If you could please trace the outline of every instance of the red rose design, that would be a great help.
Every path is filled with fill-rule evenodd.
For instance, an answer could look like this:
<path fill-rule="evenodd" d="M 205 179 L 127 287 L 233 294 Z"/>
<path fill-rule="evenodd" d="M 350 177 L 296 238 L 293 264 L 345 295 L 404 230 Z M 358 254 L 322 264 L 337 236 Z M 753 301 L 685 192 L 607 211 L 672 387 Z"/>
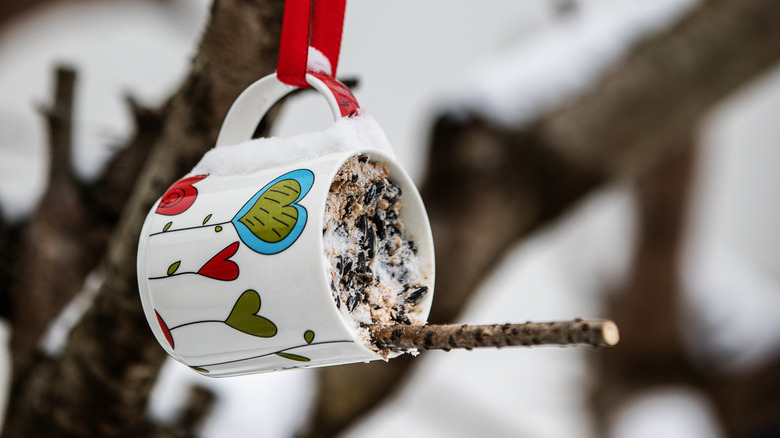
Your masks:
<path fill-rule="evenodd" d="M 167 215 L 177 215 L 187 210 L 194 202 L 198 193 L 197 189 L 191 185 L 207 177 L 207 175 L 196 175 L 191 177 L 181 179 L 172 185 L 165 193 L 157 207 L 156 213 Z"/>

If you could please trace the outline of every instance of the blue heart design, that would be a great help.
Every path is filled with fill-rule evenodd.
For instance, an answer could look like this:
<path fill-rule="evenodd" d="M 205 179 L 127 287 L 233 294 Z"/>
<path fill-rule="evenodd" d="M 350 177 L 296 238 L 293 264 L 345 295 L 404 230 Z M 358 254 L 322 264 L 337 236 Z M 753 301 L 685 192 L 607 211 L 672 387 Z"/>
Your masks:
<path fill-rule="evenodd" d="M 241 239 L 249 248 L 261 254 L 272 255 L 283 251 L 291 246 L 303 232 L 307 219 L 307 210 L 297 203 L 304 198 L 312 187 L 314 180 L 314 175 L 309 169 L 298 169 L 282 175 L 270 182 L 259 191 L 242 207 L 231 221 Z"/>

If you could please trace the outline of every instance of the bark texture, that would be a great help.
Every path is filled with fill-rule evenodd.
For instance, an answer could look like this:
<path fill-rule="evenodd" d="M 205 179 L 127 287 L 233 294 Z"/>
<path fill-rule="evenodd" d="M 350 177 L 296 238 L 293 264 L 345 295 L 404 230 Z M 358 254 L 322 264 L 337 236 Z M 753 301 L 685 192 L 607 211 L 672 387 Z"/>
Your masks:
<path fill-rule="evenodd" d="M 141 143 L 150 142 L 148 156 L 116 162 L 113 168 L 122 167 L 130 180 L 107 174 L 102 179 L 107 185 L 91 187 L 85 191 L 110 214 L 116 214 L 116 223 L 105 223 L 105 228 L 113 230 L 89 251 L 101 261 L 92 265 L 102 283 L 92 306 L 73 330 L 61 355 L 54 357 L 39 355 L 15 366 L 12 400 L 3 433 L 7 437 L 37 436 L 44 430 L 46 436 L 147 436 L 151 433 L 144 413 L 149 393 L 164 355 L 149 332 L 139 304 L 135 272 L 135 254 L 142 221 L 154 202 L 174 180 L 187 172 L 214 143 L 219 127 L 230 104 L 247 85 L 275 69 L 283 1 L 260 1 L 218 0 L 213 4 L 210 23 L 204 34 L 188 76 L 181 87 L 162 109 L 156 134 L 141 134 L 131 143 L 143 150 Z M 14 294 L 12 320 L 15 338 L 26 333 L 26 326 L 15 326 L 21 315 L 16 309 L 34 305 L 22 294 Z M 83 263 L 69 256 L 56 256 L 61 265 L 47 273 L 54 279 L 67 274 L 69 269 L 83 269 Z M 57 225 L 56 229 L 70 245 L 81 245 L 83 238 L 81 234 Z M 126 187 L 126 201 L 118 202 L 109 180 Z M 53 217 L 50 204 L 43 202 L 36 216 Z M 16 348 L 35 351 L 35 339 L 30 343 Z M 69 162 L 55 163 L 68 174 Z M 38 250 L 50 251 L 50 244 Z M 138 118 L 148 115 L 137 110 Z"/>
<path fill-rule="evenodd" d="M 372 343 L 378 347 L 404 351 L 413 349 L 424 350 L 440 350 L 484 348 L 490 347 L 497 348 L 514 346 L 567 345 L 585 344 L 600 347 L 616 345 L 619 339 L 618 329 L 613 321 L 581 320 L 539 323 L 529 322 L 523 324 L 463 325 L 427 325 L 423 326 L 407 325 L 382 326 L 378 325 L 369 327 Z"/>

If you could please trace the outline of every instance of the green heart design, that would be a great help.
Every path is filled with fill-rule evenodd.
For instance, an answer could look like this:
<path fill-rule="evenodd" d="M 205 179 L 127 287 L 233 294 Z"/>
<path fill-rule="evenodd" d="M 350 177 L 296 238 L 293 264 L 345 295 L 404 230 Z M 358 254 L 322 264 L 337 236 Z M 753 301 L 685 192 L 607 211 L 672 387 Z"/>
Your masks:
<path fill-rule="evenodd" d="M 301 193 L 301 185 L 295 179 L 285 179 L 275 183 L 262 194 L 245 214 L 237 220 L 244 225 L 256 236 L 265 242 L 276 243 L 288 236 L 298 221 L 298 210 L 289 204 L 294 203 Z"/>
<path fill-rule="evenodd" d="M 254 290 L 250 290 L 245 291 L 236 302 L 225 323 L 235 329 L 254 336 L 263 337 L 273 337 L 277 332 L 277 328 L 273 322 L 257 314 L 261 306 L 261 302 L 259 294 Z"/>
<path fill-rule="evenodd" d="M 298 169 L 286 173 L 271 181 L 248 200 L 235 215 L 231 221 L 241 239 L 249 248 L 258 253 L 266 255 L 278 254 L 291 246 L 301 235 L 306 225 L 307 219 L 307 209 L 299 203 L 308 193 L 314 184 L 314 174 L 309 169 Z"/>

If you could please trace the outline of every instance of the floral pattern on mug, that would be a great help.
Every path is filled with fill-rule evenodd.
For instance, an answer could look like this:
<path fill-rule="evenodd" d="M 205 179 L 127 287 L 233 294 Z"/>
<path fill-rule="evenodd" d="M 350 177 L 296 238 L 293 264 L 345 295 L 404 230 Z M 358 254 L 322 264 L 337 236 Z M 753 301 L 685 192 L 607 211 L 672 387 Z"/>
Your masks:
<path fill-rule="evenodd" d="M 189 208 L 196 200 L 198 193 L 198 189 L 192 185 L 208 176 L 206 175 L 197 175 L 181 179 L 173 184 L 166 192 L 163 196 L 155 211 L 156 213 L 169 216 L 181 214 Z"/>

